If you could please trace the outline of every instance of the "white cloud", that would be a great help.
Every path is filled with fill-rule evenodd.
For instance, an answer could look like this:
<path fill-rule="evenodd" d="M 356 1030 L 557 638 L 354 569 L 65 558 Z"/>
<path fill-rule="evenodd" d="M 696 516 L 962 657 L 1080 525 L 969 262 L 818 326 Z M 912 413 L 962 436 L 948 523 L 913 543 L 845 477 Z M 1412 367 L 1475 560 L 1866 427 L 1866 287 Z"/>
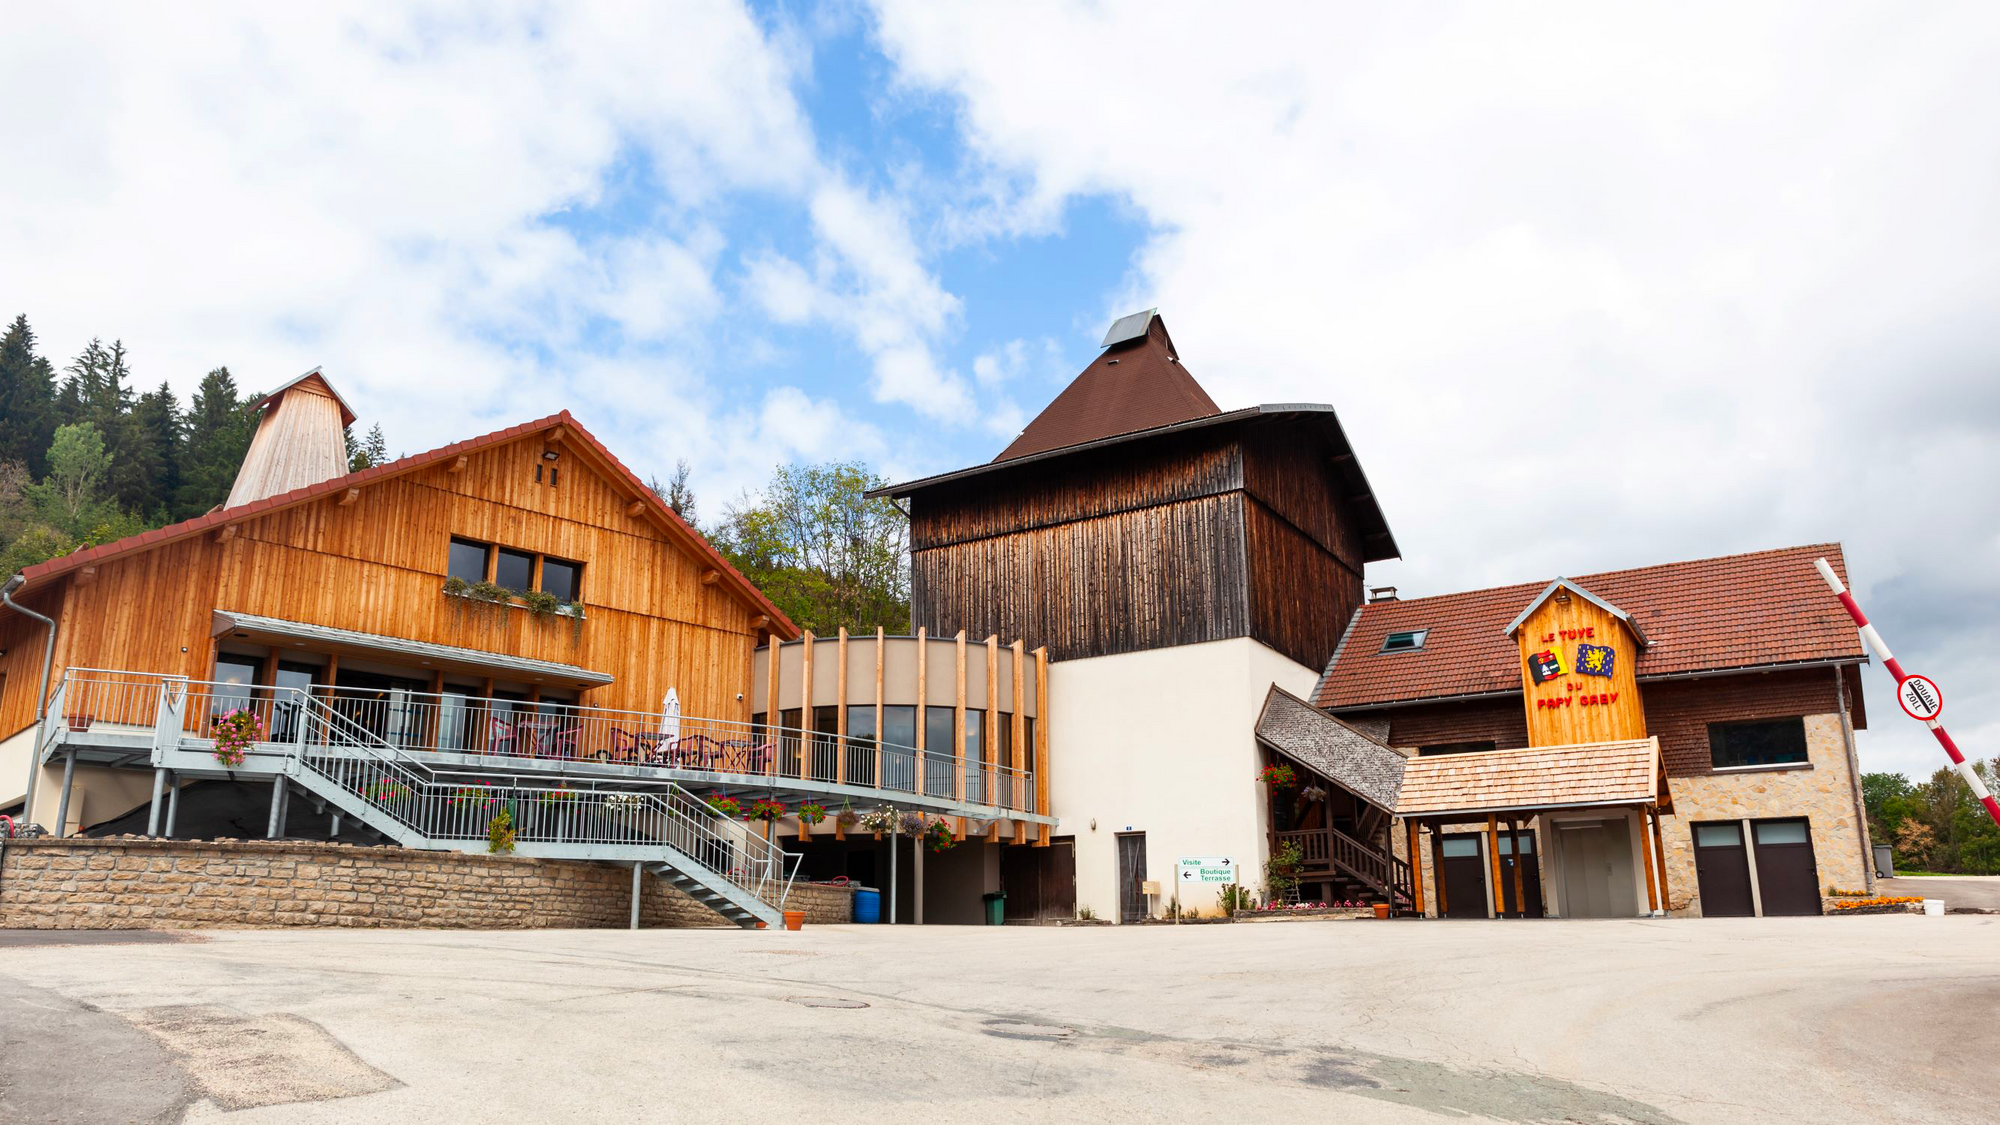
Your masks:
<path fill-rule="evenodd" d="M 810 59 L 789 27 L 765 28 L 736 0 L 698 0 L 668 5 L 435 2 L 412 5 L 210 5 L 197 9 L 132 8 L 113 19 L 56 4 L 12 11 L 0 54 L 0 141 L 11 161 L 0 192 L 0 307 L 26 313 L 58 365 L 94 334 L 125 337 L 146 380 L 168 377 L 184 394 L 207 368 L 226 362 L 247 387 L 270 386 L 318 363 L 396 448 L 417 449 L 574 403 L 605 402 L 595 425 L 616 446 L 655 427 L 695 446 L 738 401 L 739 388 L 716 385 L 715 337 L 735 298 L 715 282 L 740 259 L 725 233 L 755 207 L 787 209 L 812 225 L 794 252 L 828 261 L 842 284 L 829 307 L 764 302 L 782 320 L 834 315 L 868 353 L 930 353 L 958 310 L 926 266 L 901 213 L 828 167 L 794 89 Z M 931 386 L 899 390 L 897 399 L 963 419 L 946 371 Z M 746 484 L 716 468 L 713 488 Z"/>
<path fill-rule="evenodd" d="M 1337 404 L 1409 558 L 1376 572 L 1414 593 L 1842 537 L 1861 591 L 1908 616 L 1900 648 L 1931 655 L 1969 744 L 2000 746 L 2000 660 L 1985 641 L 2000 609 L 2000 495 L 1973 483 L 2000 478 L 2000 347 L 1985 322 L 1999 297 L 2000 91 L 1990 81 L 2000 17 L 1991 6 L 1693 5 L 1666 10 L 1590 4 L 1438 11 L 1299 4 L 1246 20 L 1202 6 L 1048 2 L 965 7 L 877 0 L 877 33 L 911 97 L 948 96 L 990 197 L 964 208 L 964 230 L 1046 230 L 1071 198 L 1108 195 L 1152 231 L 1102 316 L 1159 305 L 1191 369 L 1224 407 L 1304 398 Z M 1873 668 L 1865 766 L 1927 772 L 1942 760 L 1921 730 L 1904 724 Z"/>

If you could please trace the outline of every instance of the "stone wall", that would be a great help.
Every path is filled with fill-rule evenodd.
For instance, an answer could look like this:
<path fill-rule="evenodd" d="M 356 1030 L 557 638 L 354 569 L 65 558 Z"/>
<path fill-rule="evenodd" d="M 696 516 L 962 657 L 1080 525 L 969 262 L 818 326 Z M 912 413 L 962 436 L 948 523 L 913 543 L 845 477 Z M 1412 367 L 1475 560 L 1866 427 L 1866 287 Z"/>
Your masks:
<path fill-rule="evenodd" d="M 621 865 L 288 841 L 195 841 L 113 837 L 11 841 L 0 859 L 0 927 L 49 929 L 339 927 L 507 929 L 546 928 L 621 928 L 629 924 L 631 868 Z M 733 924 L 649 874 L 642 882 L 641 921 L 645 927 L 719 927 Z M 852 892 L 810 884 L 794 886 L 787 907 L 806 910 L 808 925 L 851 921 Z"/>
<path fill-rule="evenodd" d="M 1808 817 L 1819 884 L 1851 891 L 1873 887 L 1866 864 L 1864 827 L 1857 822 L 1851 768 L 1840 714 L 1806 715 L 1807 764 L 1674 777 L 1669 781 L 1676 814 L 1662 818 L 1671 910 L 1675 913 L 1699 913 L 1691 824 L 1695 822 L 1788 817 Z"/>

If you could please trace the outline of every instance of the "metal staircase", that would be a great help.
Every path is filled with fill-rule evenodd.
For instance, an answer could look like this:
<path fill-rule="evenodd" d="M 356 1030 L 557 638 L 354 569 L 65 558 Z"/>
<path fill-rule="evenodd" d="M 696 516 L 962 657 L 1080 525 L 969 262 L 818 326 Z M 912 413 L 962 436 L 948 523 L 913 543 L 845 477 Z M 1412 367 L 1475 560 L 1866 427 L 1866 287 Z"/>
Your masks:
<path fill-rule="evenodd" d="M 503 810 L 511 820 L 514 854 L 545 858 L 638 864 L 729 920 L 747 928 L 779 924 L 797 859 L 746 825 L 716 813 L 699 797 L 669 780 L 626 784 L 434 767 L 363 727 L 306 690 L 269 688 L 270 699 L 257 705 L 264 715 L 289 707 L 287 731 L 276 740 L 259 740 L 228 777 L 262 776 L 297 783 L 317 800 L 402 847 L 482 853 L 490 850 L 489 828 Z M 174 676 L 92 691 L 88 705 L 67 697 L 68 676 L 54 695 L 36 746 L 46 761 L 64 743 L 109 747 L 106 753 L 137 754 L 156 768 L 199 775 L 219 771 L 208 726 L 213 687 Z M 89 711 L 87 737 L 62 718 L 78 708 Z"/>

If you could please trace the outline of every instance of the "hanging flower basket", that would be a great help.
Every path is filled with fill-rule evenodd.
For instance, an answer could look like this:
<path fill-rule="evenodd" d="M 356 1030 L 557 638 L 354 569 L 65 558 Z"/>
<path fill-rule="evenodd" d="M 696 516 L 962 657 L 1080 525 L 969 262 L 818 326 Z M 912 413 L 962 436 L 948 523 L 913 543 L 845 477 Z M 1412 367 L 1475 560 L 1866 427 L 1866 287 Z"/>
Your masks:
<path fill-rule="evenodd" d="M 412 794 L 408 787 L 396 781 L 385 779 L 379 779 L 364 786 L 363 795 L 368 799 L 378 804 L 385 805 L 397 804 L 410 798 Z"/>
<path fill-rule="evenodd" d="M 900 814 L 894 807 L 886 806 L 861 814 L 858 819 L 859 826 L 864 830 L 876 833 L 890 831 L 895 827 Z"/>
<path fill-rule="evenodd" d="M 760 820 L 767 823 L 774 822 L 785 814 L 785 804 L 774 799 L 765 798 L 753 801 L 745 815 L 745 820 Z"/>
<path fill-rule="evenodd" d="M 958 840 L 947 818 L 940 817 L 927 824 L 922 833 L 923 842 L 933 853 L 941 853 L 955 846 Z"/>
<path fill-rule="evenodd" d="M 733 818 L 741 812 L 741 804 L 733 798 L 723 795 L 709 797 L 706 802 L 712 810 L 722 816 Z"/>
<path fill-rule="evenodd" d="M 1287 789 L 1297 785 L 1297 775 L 1289 764 L 1277 764 L 1264 767 L 1259 774 L 1259 780 L 1274 788 Z"/>
<path fill-rule="evenodd" d="M 800 821 L 809 826 L 816 826 L 826 819 L 826 810 L 822 805 L 815 803 L 804 803 L 799 807 L 797 814 Z"/>
<path fill-rule="evenodd" d="M 211 733 L 215 741 L 214 757 L 220 763 L 229 768 L 239 767 L 243 764 L 247 750 L 253 743 L 261 740 L 264 732 L 262 720 L 255 712 L 245 709 L 234 709 L 214 719 Z"/>

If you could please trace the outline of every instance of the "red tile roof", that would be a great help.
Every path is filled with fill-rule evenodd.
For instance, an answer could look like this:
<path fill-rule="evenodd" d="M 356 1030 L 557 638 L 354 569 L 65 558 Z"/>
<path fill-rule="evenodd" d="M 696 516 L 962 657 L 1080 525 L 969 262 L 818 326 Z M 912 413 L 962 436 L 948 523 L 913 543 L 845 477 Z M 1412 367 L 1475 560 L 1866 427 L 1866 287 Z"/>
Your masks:
<path fill-rule="evenodd" d="M 997 462 L 1220 413 L 1219 408 L 1181 364 L 1162 319 L 1154 315 L 1143 337 L 1104 349 L 993 461 Z"/>
<path fill-rule="evenodd" d="M 1641 679 L 1684 673 L 1755 668 L 1829 660 L 1861 660 L 1865 655 L 1851 621 L 1814 570 L 1813 559 L 1825 556 L 1846 581 L 1842 549 L 1835 543 L 1803 546 L 1573 577 L 1576 583 L 1630 614 L 1648 640 L 1634 668 Z M 1547 584 L 1547 580 L 1424 598 L 1367 604 L 1357 611 L 1312 697 L 1317 706 L 1333 709 L 1520 691 L 1519 648 L 1503 630 Z M 1422 649 L 1384 654 L 1379 650 L 1389 632 L 1428 629 Z"/>
<path fill-rule="evenodd" d="M 620 481 L 684 547 L 719 571 L 728 587 L 772 621 L 769 628 L 783 640 L 799 636 L 799 628 L 700 534 L 679 516 L 566 410 L 549 416 L 231 508 L 219 508 L 204 515 L 36 564 L 23 570 L 23 593 L 79 568 L 102 563 L 273 512 L 405 474 L 479 450 L 506 443 L 534 433 L 562 427 L 599 461 L 599 470 Z"/>

